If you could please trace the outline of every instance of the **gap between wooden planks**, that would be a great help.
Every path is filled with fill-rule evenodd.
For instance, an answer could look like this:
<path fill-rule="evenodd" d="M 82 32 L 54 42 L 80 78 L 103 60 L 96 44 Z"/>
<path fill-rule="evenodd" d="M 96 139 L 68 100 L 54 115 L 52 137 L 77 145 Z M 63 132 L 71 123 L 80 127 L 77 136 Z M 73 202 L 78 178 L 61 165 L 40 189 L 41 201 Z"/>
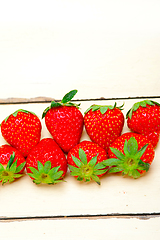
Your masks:
<path fill-rule="evenodd" d="M 123 219 L 131 219 L 135 218 L 141 220 L 148 220 L 154 218 L 158 218 L 160 217 L 160 213 L 158 212 L 156 213 L 144 213 L 146 214 L 140 213 L 134 214 L 130 213 L 124 214 L 116 214 L 98 215 L 83 215 L 59 216 L 46 216 L 28 217 L 6 218 L 1 217 L 0 220 L 0 222 L 12 222 L 19 221 L 36 220 L 66 220 L 83 219 L 93 220 L 102 219 L 110 219 L 114 218 Z"/>
<path fill-rule="evenodd" d="M 36 97 L 34 98 L 10 98 L 0 99 L 0 104 L 20 104 L 41 103 L 49 103 L 54 100 L 55 101 L 60 101 L 62 100 L 52 98 L 44 97 Z M 92 99 L 74 99 L 71 101 L 93 101 L 110 100 L 123 100 L 140 99 L 147 99 L 160 98 L 160 96 L 136 96 L 134 97 L 129 97 L 113 98 L 106 98 L 104 97 Z"/>

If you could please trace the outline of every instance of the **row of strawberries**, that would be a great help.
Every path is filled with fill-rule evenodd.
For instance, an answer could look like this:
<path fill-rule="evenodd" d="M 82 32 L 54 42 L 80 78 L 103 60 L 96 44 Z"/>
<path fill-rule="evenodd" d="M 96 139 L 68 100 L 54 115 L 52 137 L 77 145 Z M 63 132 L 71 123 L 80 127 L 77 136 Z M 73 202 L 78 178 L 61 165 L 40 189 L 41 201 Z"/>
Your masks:
<path fill-rule="evenodd" d="M 45 109 L 42 116 L 45 120 L 46 127 L 53 138 L 45 138 L 41 139 L 41 130 L 42 128 L 40 119 L 32 112 L 20 109 L 10 115 L 1 122 L 1 133 L 7 144 L 0 146 L 0 180 L 3 184 L 7 182 L 12 182 L 23 175 L 25 168 L 29 177 L 37 184 L 43 183 L 50 184 L 54 184 L 63 181 L 68 168 L 71 175 L 75 177 L 79 182 L 83 180 L 87 182 L 92 180 L 100 184 L 100 177 L 107 173 L 114 173 L 119 172 L 137 179 L 143 174 L 148 171 L 155 155 L 155 148 L 159 140 L 160 132 L 160 104 L 150 100 L 146 100 L 135 103 L 126 115 L 128 128 L 132 131 L 122 134 L 125 119 L 122 110 L 123 106 L 111 105 L 93 105 L 88 108 L 83 116 L 79 109 L 79 104 L 72 103 L 71 100 L 77 92 L 77 90 L 72 90 L 64 96 L 61 102 L 52 101 L 50 106 Z M 80 141 L 84 125 L 91 141 Z"/>

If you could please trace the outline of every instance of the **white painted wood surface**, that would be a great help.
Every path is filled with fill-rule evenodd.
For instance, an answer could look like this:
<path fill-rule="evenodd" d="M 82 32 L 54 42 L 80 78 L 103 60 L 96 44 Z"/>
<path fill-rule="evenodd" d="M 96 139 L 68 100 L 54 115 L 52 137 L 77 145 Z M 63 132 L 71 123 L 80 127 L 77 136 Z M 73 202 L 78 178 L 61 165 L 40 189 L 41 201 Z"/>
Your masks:
<path fill-rule="evenodd" d="M 106 235 L 110 238 L 115 239 L 122 238 L 127 240 L 129 235 L 131 239 L 140 239 L 145 236 L 148 240 L 153 237 L 158 240 L 160 236 L 160 229 L 159 231 L 160 220 L 159 216 L 160 210 L 159 202 L 160 196 L 160 179 L 159 181 L 160 164 L 159 160 L 160 156 L 160 149 L 159 144 L 156 148 L 156 155 L 153 163 L 148 173 L 139 179 L 135 180 L 130 178 L 125 178 L 116 174 L 108 174 L 101 179 L 101 187 L 94 182 L 86 183 L 80 183 L 73 177 L 68 174 L 65 178 L 66 182 L 51 186 L 47 186 L 43 185 L 39 186 L 35 185 L 27 175 L 12 184 L 7 184 L 0 187 L 0 235 L 2 239 L 19 239 L 23 236 L 24 239 L 52 239 L 53 235 L 58 239 L 75 239 L 75 234 L 79 233 L 76 239 L 103 239 Z M 47 103 L 39 104 L 18 104 L 0 105 L 0 122 L 9 114 L 17 109 L 22 108 L 35 112 L 40 117 L 43 111 L 49 104 Z M 85 101 L 81 103 L 81 108 L 82 114 L 92 103 L 100 103 L 98 101 Z M 124 115 L 136 100 L 125 100 Z M 42 119 L 42 138 L 50 136 Z M 115 102 L 114 101 L 100 101 L 103 104 L 112 104 Z M 82 139 L 89 139 L 84 129 Z M 6 143 L 0 135 L 0 144 Z M 122 132 L 128 131 L 126 123 Z M 118 104 L 122 104 L 122 101 L 117 101 Z M 114 215 L 118 217 L 106 217 Z M 157 97 L 156 101 L 160 100 Z M 9 227 L 10 231 L 7 230 Z"/>
<path fill-rule="evenodd" d="M 95 182 L 87 183 L 80 183 L 73 177 L 68 174 L 65 178 L 66 182 L 51 186 L 38 186 L 32 183 L 31 179 L 27 175 L 12 184 L 7 184 L 0 188 L 1 193 L 0 196 L 0 216 L 6 218 L 48 216 L 62 216 L 85 215 L 96 215 L 119 214 L 158 213 L 160 212 L 160 207 L 159 203 L 160 195 L 159 187 L 160 183 L 159 177 L 160 167 L 160 148 L 158 143 L 156 150 L 156 155 L 153 163 L 148 173 L 144 176 L 136 180 L 129 178 L 125 178 L 116 174 L 106 174 L 101 180 L 101 186 L 98 186 Z M 0 118 L 0 122 L 11 113 L 20 108 L 22 108 L 35 112 L 40 118 L 43 111 L 50 104 L 46 104 L 4 105 L 0 105 L 0 110 L 1 114 Z M 97 104 L 100 102 L 98 101 L 85 101 L 81 103 L 81 109 L 82 113 L 93 103 Z M 136 100 L 125 100 L 124 115 L 128 111 L 135 101 Z M 45 126 L 44 119 L 42 121 L 42 138 L 47 137 L 51 137 Z M 84 129 L 81 140 L 89 139 Z M 114 101 L 100 101 L 102 104 L 114 104 Z M 1 135 L 0 135 L 0 144 L 6 143 Z M 123 132 L 129 131 L 125 122 Z M 117 101 L 118 105 L 122 105 L 123 101 Z M 12 199 L 10 204 L 6 204 L 8 199 Z M 157 101 L 160 99 L 153 99 Z"/>
<path fill-rule="evenodd" d="M 86 240 L 90 239 L 97 240 L 102 240 L 106 238 L 114 240 L 121 239 L 127 240 L 128 239 L 142 239 L 151 240 L 149 239 L 159 240 L 160 232 L 159 226 L 160 224 L 160 218 L 152 218 L 147 220 L 135 218 L 129 219 L 125 218 L 123 219 L 117 218 L 111 218 L 107 219 L 97 219 L 91 220 L 85 219 L 53 220 L 49 219 L 43 220 L 42 219 L 35 221 L 31 220 L 19 221 L 0 222 L 0 227 L 1 231 L 0 236 L 6 240 L 15 239 L 19 240 L 23 238 L 25 240 L 36 239 L 49 240 L 53 239 L 62 240 L 62 239 L 69 240 L 79 240 L 83 239 Z"/>
<path fill-rule="evenodd" d="M 116 101 L 120 104 L 125 101 L 124 115 L 136 100 L 128 97 L 151 97 L 160 102 L 160 34 L 159 27 L 160 17 L 159 13 L 160 2 L 156 0 L 112 1 L 101 0 L 97 1 L 91 0 L 45 1 L 29 0 L 25 3 L 19 0 L 13 1 L 9 0 L 1 2 L 0 6 L 0 102 L 7 102 L 22 98 L 27 99 L 40 97 L 60 99 L 69 91 L 73 89 L 79 89 L 75 99 L 120 98 Z M 105 238 L 114 239 L 151 239 L 160 240 L 160 207 L 159 203 L 160 197 L 160 182 L 159 178 L 160 166 L 160 144 L 158 144 L 154 161 L 148 173 L 144 176 L 136 180 L 115 175 L 106 175 L 101 180 L 101 187 L 95 183 L 81 184 L 67 173 L 66 182 L 52 186 L 35 186 L 27 175 L 10 185 L 0 186 L 0 238 L 5 239 L 53 239 L 93 239 L 100 240 Z M 43 111 L 49 104 L 45 103 L 30 103 L 28 104 L 0 104 L 0 122 L 8 115 L 19 108 L 23 108 L 33 111 L 40 117 Z M 105 101 L 81 101 L 81 111 L 84 112 L 92 103 L 113 104 L 113 100 Z M 42 132 L 42 138 L 50 136 L 42 120 L 43 127 Z M 82 139 L 89 139 L 84 130 Z M 0 144 L 6 143 L 0 134 Z M 128 130 L 125 122 L 124 133 Z"/>
<path fill-rule="evenodd" d="M 160 87 L 160 34 L 159 27 L 160 17 L 159 12 L 160 6 L 160 2 L 156 0 L 136 0 L 132 1 L 122 0 L 123 1 L 116 0 L 110 1 L 102 0 L 98 1 L 84 0 L 53 1 L 49 0 L 30 0 L 25 3 L 19 0 L 10 0 L 1 2 L 0 15 L 0 80 L 1 84 L 0 93 L 0 98 L 10 97 L 29 97 L 46 96 L 56 98 L 63 95 L 71 89 L 75 88 L 80 90 L 76 98 L 118 97 L 147 96 L 158 96 Z"/>

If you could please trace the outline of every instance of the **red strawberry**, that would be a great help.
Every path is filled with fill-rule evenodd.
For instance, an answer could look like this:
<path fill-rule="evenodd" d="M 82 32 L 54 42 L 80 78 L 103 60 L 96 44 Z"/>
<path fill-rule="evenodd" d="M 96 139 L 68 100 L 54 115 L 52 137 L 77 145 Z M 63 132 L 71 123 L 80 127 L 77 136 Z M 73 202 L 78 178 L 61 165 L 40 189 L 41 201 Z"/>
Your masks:
<path fill-rule="evenodd" d="M 63 152 L 54 140 L 50 138 L 44 138 L 32 149 L 26 160 L 26 167 L 28 175 L 32 178 L 34 183 L 39 184 L 41 183 L 52 184 L 56 183 L 61 182 L 65 175 L 67 171 L 67 161 L 65 156 Z"/>
<path fill-rule="evenodd" d="M 100 180 L 99 178 L 104 175 L 107 171 L 108 167 L 107 168 L 103 165 L 103 161 L 107 159 L 107 155 L 106 151 L 97 144 L 89 141 L 82 141 L 77 145 L 70 150 L 68 154 L 67 159 L 71 173 L 71 175 L 76 176 L 77 180 L 81 181 L 83 180 L 87 182 L 93 180 L 99 184 L 100 184 Z"/>
<path fill-rule="evenodd" d="M 18 150 L 6 144 L 0 146 L 0 181 L 3 184 L 7 182 L 11 183 L 12 182 L 16 179 L 21 177 L 25 167 L 25 160 L 24 158 Z"/>
<path fill-rule="evenodd" d="M 104 165 L 106 166 L 110 166 L 111 167 L 109 171 L 113 173 L 118 172 L 122 172 L 122 175 L 126 175 L 130 176 L 134 178 L 138 178 L 144 173 L 148 171 L 152 162 L 154 158 L 155 152 L 153 147 L 149 140 L 147 138 L 140 134 L 129 132 L 123 134 L 112 143 L 108 152 L 109 156 L 109 159 L 105 161 Z"/>
<path fill-rule="evenodd" d="M 74 104 L 70 102 L 69 102 L 77 92 L 77 90 L 73 90 L 64 96 L 61 102 L 57 102 L 53 101 L 51 102 L 51 106 L 46 109 L 43 113 L 42 118 L 46 117 L 45 118 L 45 123 L 48 130 L 52 136 L 53 138 L 61 148 L 63 151 L 67 153 L 70 149 L 79 143 L 82 134 L 83 126 L 83 116 L 81 112 L 79 111 L 78 107 L 79 105 Z"/>
<path fill-rule="evenodd" d="M 23 156 L 26 157 L 29 153 L 32 148 L 40 141 L 41 133 L 41 123 L 38 117 L 32 112 L 27 111 L 22 109 L 19 109 L 12 114 L 8 116 L 5 120 L 2 121 L 1 126 L 1 131 L 2 135 L 7 142 L 12 146 L 20 151 Z"/>
<path fill-rule="evenodd" d="M 117 107 L 115 102 L 115 106 L 109 106 L 93 105 L 89 108 L 86 110 L 84 118 L 84 123 L 86 131 L 92 141 L 98 144 L 108 152 L 108 148 L 113 141 L 118 137 L 120 136 L 124 125 L 124 116 L 121 110 L 122 110 L 123 105 L 119 107 Z"/>
<path fill-rule="evenodd" d="M 128 112 L 126 116 L 127 120 L 127 124 L 131 131 L 142 134 L 143 135 L 147 137 L 155 148 L 159 140 L 160 134 L 160 104 L 156 102 L 150 100 L 146 100 L 135 103 L 133 106 Z"/>

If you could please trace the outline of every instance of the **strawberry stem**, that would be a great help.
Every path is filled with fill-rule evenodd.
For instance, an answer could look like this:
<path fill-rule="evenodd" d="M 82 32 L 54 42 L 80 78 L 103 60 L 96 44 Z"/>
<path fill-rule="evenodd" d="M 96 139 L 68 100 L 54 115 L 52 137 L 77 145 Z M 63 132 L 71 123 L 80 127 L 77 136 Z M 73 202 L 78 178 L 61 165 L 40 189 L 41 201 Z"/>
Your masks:
<path fill-rule="evenodd" d="M 2 185 L 5 183 L 9 182 L 10 183 L 14 181 L 16 181 L 14 180 L 23 176 L 23 174 L 19 174 L 20 171 L 24 168 L 25 164 L 25 162 L 21 163 L 17 168 L 17 159 L 14 163 L 15 156 L 15 152 L 12 152 L 14 153 L 10 156 L 10 160 L 9 160 L 7 165 L 6 168 L 0 163 L 0 180 L 2 183 Z"/>
<path fill-rule="evenodd" d="M 7 122 L 8 119 L 12 114 L 15 118 L 19 112 L 22 112 L 27 114 L 31 113 L 29 114 L 37 115 L 35 113 L 27 110 L 21 109 L 20 109 L 16 110 L 16 111 L 5 118 L 5 122 Z"/>
<path fill-rule="evenodd" d="M 139 151 L 138 149 L 138 145 L 137 140 L 133 137 L 132 137 L 128 140 L 129 141 L 125 140 L 124 147 L 124 155 L 122 152 L 115 148 L 110 147 L 110 149 L 114 154 L 116 157 L 117 158 L 112 158 L 105 160 L 104 164 L 105 166 L 109 166 L 110 168 L 109 172 L 111 173 L 122 172 L 122 175 L 127 175 L 134 178 L 138 178 L 141 176 L 140 172 L 143 171 L 147 172 L 149 170 L 150 164 L 144 162 L 140 159 L 146 150 L 148 146 L 148 144 L 145 144 Z"/>
<path fill-rule="evenodd" d="M 65 95 L 61 101 L 61 102 L 52 101 L 50 106 L 48 107 L 43 111 L 42 118 L 43 119 L 47 113 L 51 108 L 65 106 L 69 106 L 69 107 L 73 106 L 77 108 L 79 108 L 80 104 L 77 104 L 70 102 L 71 100 L 75 95 L 78 91 L 76 90 L 71 90 L 70 92 Z"/>
<path fill-rule="evenodd" d="M 145 100 L 138 102 L 133 105 L 131 109 L 130 108 L 126 115 L 126 119 L 129 118 L 131 119 L 133 112 L 137 110 L 140 106 L 144 108 L 148 107 L 147 106 L 147 105 L 154 106 L 155 105 L 160 106 L 160 104 L 157 102 L 150 100 Z"/>
<path fill-rule="evenodd" d="M 107 113 L 106 112 L 108 109 L 113 110 L 111 109 L 117 108 L 121 110 L 123 110 L 123 108 L 124 104 L 118 107 L 116 101 L 114 105 L 95 105 L 95 104 L 90 106 L 84 113 L 85 114 L 91 110 L 94 112 L 95 111 L 100 110 L 101 114 Z"/>
<path fill-rule="evenodd" d="M 64 181 L 61 179 L 63 172 L 64 171 L 59 171 L 60 166 L 51 168 L 51 162 L 49 161 L 45 162 L 44 166 L 39 160 L 37 163 L 37 169 L 33 167 L 29 167 L 29 169 L 33 172 L 27 174 L 32 178 L 34 183 L 39 184 L 43 183 L 46 184 L 53 184 Z"/>
<path fill-rule="evenodd" d="M 86 182 L 88 182 L 92 180 L 96 182 L 96 183 L 100 185 L 100 180 L 98 176 L 99 175 L 106 173 L 108 171 L 108 167 L 106 170 L 106 166 L 104 166 L 103 162 L 99 163 L 97 163 L 97 158 L 98 154 L 92 158 L 88 163 L 87 161 L 87 157 L 84 151 L 80 147 L 79 152 L 79 158 L 76 158 L 76 157 L 72 155 L 72 158 L 76 166 L 76 167 L 69 165 L 70 173 L 73 176 L 77 177 L 77 180 L 81 181 L 83 180 Z"/>

